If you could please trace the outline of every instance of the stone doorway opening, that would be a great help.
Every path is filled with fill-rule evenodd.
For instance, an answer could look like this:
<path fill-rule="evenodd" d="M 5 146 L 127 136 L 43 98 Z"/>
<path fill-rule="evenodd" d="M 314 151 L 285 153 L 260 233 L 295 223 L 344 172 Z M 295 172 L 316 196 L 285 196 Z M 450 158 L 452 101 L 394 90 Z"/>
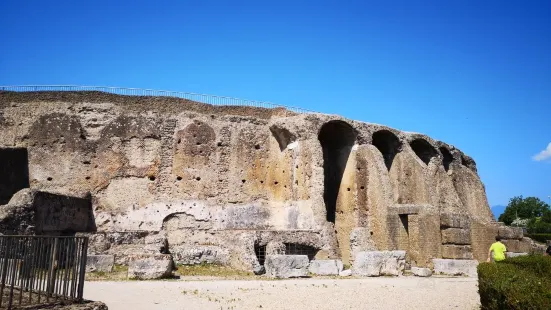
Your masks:
<path fill-rule="evenodd" d="M 29 188 L 29 182 L 28 153 L 26 148 L 0 148 L 0 205 L 7 204 L 13 195 L 20 190 L 25 188 Z"/>

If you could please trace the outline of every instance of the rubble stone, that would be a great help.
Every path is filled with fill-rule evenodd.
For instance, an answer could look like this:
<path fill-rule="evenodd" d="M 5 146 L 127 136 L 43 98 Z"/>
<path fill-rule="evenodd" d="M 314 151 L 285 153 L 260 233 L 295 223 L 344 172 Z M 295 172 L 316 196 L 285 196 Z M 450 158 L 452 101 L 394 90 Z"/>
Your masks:
<path fill-rule="evenodd" d="M 412 267 L 411 266 L 411 271 L 415 276 L 424 277 L 429 277 L 432 275 L 432 271 L 428 268 Z"/>
<path fill-rule="evenodd" d="M 86 265 L 86 272 L 112 272 L 112 271 L 114 264 L 114 256 L 112 255 L 89 255 L 87 256 Z"/>
<path fill-rule="evenodd" d="M 173 265 L 172 256 L 168 254 L 145 254 L 141 255 L 135 255 L 130 258 L 128 273 L 128 277 L 131 279 L 148 280 L 165 278 L 170 277 Z"/>

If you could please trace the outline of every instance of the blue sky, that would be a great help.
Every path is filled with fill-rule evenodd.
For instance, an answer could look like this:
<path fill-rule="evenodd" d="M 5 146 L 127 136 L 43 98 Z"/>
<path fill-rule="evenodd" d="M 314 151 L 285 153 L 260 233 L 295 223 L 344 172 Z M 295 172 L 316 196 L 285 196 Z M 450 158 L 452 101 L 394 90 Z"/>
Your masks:
<path fill-rule="evenodd" d="M 134 87 L 196 92 L 270 101 L 387 125 L 403 130 L 421 132 L 454 145 L 473 157 L 476 161 L 491 205 L 505 204 L 514 195 L 537 196 L 546 201 L 551 193 L 551 146 L 534 161 L 534 156 L 546 149 L 551 140 L 551 1 L 350 1 L 36 1 L 3 0 L 0 12 L 0 85 L 31 84 L 66 84 Z"/>

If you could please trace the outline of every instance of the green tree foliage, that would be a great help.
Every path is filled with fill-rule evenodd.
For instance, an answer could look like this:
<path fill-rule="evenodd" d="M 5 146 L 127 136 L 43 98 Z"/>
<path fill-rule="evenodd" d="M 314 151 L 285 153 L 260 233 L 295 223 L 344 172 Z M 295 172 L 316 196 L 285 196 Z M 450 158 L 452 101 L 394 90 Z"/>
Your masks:
<path fill-rule="evenodd" d="M 505 223 L 506 225 L 510 225 L 517 217 L 523 219 L 537 219 L 546 223 L 551 223 L 551 210 L 549 205 L 543 201 L 536 197 L 531 197 L 523 198 L 523 196 L 516 196 L 511 199 L 503 214 L 500 215 L 498 220 Z"/>

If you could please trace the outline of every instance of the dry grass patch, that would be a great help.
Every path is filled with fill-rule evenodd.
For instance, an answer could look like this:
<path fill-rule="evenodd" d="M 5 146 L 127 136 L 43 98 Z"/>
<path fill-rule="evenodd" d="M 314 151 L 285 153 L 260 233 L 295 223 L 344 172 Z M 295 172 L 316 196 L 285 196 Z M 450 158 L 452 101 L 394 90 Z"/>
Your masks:
<path fill-rule="evenodd" d="M 251 272 L 239 270 L 227 266 L 212 264 L 199 264 L 197 265 L 178 265 L 174 273 L 176 275 L 184 277 L 193 276 L 201 276 L 218 277 L 232 279 L 252 278 L 256 276 Z"/>
<path fill-rule="evenodd" d="M 113 265 L 113 272 L 100 272 L 102 271 L 86 273 L 85 278 L 86 281 L 124 281 L 128 280 L 128 266 L 120 265 Z"/>

